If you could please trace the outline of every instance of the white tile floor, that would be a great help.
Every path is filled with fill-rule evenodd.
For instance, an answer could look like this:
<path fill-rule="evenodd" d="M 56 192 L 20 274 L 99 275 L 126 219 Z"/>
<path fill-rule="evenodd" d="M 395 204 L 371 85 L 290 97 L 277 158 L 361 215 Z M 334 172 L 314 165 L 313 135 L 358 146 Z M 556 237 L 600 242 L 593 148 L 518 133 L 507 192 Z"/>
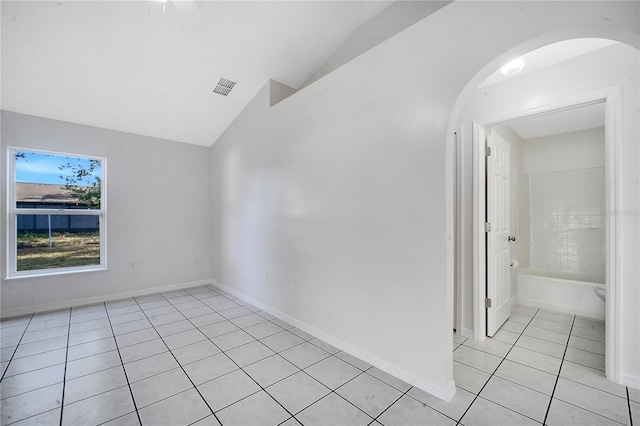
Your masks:
<path fill-rule="evenodd" d="M 576 425 L 599 425 L 640 424 L 640 391 L 619 385 L 604 379 L 605 332 L 604 322 L 516 305 L 510 318 L 493 338 L 480 342 L 454 335 L 454 378 L 459 390 L 448 405 L 457 409 L 453 414 L 446 413 L 466 425 L 515 424 Z"/>
<path fill-rule="evenodd" d="M 199 287 L 1 321 L 1 425 L 69 424 L 150 425 L 391 425 L 463 424 L 468 425 L 565 424 L 593 425 L 620 424 L 640 423 L 640 392 L 605 380 L 602 372 L 604 364 L 604 326 L 599 322 L 515 305 L 512 316 L 494 338 L 479 342 L 454 336 L 454 376 L 458 388 L 454 399 L 447 404 L 353 357 L 220 290 L 208 287 Z"/>

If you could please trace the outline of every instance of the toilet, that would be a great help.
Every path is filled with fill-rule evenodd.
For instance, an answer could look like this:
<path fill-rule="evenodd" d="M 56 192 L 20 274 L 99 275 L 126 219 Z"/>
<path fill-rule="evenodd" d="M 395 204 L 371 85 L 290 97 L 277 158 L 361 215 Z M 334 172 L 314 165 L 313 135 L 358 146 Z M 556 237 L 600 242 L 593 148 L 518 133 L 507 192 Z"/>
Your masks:
<path fill-rule="evenodd" d="M 604 302 L 606 302 L 606 286 L 604 285 L 597 285 L 594 291 L 597 296 Z"/>

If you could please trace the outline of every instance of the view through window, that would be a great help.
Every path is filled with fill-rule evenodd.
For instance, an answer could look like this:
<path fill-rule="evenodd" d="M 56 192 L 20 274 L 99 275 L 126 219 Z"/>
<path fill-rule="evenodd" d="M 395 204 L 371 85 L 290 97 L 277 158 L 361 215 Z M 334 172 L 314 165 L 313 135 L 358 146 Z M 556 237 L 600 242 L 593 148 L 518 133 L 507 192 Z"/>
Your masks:
<path fill-rule="evenodd" d="M 13 165 L 10 182 L 9 224 L 13 227 L 8 234 L 12 237 L 10 251 L 10 275 L 40 274 L 101 268 L 106 267 L 104 236 L 105 219 L 104 202 L 104 183 L 105 159 L 40 151 L 25 150 L 16 148 L 11 150 Z"/>

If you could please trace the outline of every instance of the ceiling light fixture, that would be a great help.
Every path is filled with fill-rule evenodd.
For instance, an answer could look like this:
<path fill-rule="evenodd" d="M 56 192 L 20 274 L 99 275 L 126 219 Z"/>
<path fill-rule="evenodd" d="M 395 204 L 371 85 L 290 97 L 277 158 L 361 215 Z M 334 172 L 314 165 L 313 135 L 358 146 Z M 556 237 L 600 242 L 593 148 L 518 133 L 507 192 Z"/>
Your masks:
<path fill-rule="evenodd" d="M 505 65 L 500 68 L 501 73 L 506 76 L 513 76 L 519 73 L 525 66 L 525 62 L 524 57 L 520 57 L 511 61 Z"/>

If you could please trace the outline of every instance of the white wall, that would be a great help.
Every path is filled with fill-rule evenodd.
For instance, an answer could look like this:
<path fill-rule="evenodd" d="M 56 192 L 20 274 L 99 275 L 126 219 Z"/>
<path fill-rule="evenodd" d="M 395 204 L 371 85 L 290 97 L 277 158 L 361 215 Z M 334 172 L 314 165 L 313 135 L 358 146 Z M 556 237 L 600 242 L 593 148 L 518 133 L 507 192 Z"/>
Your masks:
<path fill-rule="evenodd" d="M 605 166 L 605 131 L 604 127 L 578 131 L 525 140 L 523 152 L 524 173 L 528 174 L 553 172 Z"/>
<path fill-rule="evenodd" d="M 205 281 L 210 283 L 212 250 L 210 242 L 211 228 L 211 212 L 210 149 L 196 146 L 3 111 L 1 116 L 2 164 L 7 165 L 7 147 L 12 146 L 102 157 L 107 157 L 107 242 L 108 271 L 79 273 L 35 278 L 5 279 L 6 256 L 2 255 L 1 316 L 7 316 L 103 300 L 131 293 L 146 293 L 159 287 Z M 6 169 L 2 167 L 1 211 L 5 212 L 7 179 Z M 194 266 L 191 261 L 193 256 L 202 256 L 203 262 Z M 2 220 L 2 241 L 6 241 L 6 220 Z M 137 261 L 137 270 L 129 270 L 129 263 L 132 259 Z"/>
<path fill-rule="evenodd" d="M 266 86 L 213 147 L 214 221 L 214 278 L 231 290 L 253 298 L 331 337 L 332 341 L 397 374 L 416 385 L 447 399 L 452 394 L 452 234 L 447 217 L 453 193 L 446 193 L 447 132 L 454 104 L 466 85 L 485 66 L 510 49 L 548 33 L 584 26 L 638 35 L 635 4 L 588 2 L 580 5 L 579 15 L 575 3 L 499 2 L 454 2 L 353 60 L 270 109 Z M 298 292 L 292 288 L 295 278 L 301 280 Z"/>
<path fill-rule="evenodd" d="M 622 144 L 618 167 L 619 179 L 619 211 L 609 212 L 616 215 L 620 233 L 619 274 L 619 286 L 622 304 L 619 312 L 622 325 L 620 332 L 622 349 L 621 360 L 621 381 L 640 387 L 640 360 L 637 355 L 640 349 L 640 314 L 636 305 L 640 297 L 640 271 L 638 261 L 640 257 L 639 239 L 640 225 L 639 151 L 638 146 L 639 135 L 638 80 L 639 71 L 638 50 L 626 45 L 618 45 L 498 84 L 482 88 L 471 97 L 462 113 L 459 123 L 469 130 L 472 120 L 492 117 L 511 112 L 524 110 L 576 96 L 614 86 L 621 86 L 620 100 L 623 112 L 620 122 Z M 464 303 L 465 317 L 465 328 L 471 328 L 473 308 L 471 290 L 466 290 Z M 464 133 L 467 137 L 464 147 L 467 167 L 471 168 L 471 130 Z M 464 246 L 468 252 L 472 252 L 472 229 L 465 228 Z M 465 269 L 464 284 L 467 288 L 472 286 L 472 275 L 471 264 Z M 466 197 L 471 197 L 471 182 L 466 182 Z M 467 219 L 471 217 L 472 211 L 468 208 L 464 214 Z"/>

